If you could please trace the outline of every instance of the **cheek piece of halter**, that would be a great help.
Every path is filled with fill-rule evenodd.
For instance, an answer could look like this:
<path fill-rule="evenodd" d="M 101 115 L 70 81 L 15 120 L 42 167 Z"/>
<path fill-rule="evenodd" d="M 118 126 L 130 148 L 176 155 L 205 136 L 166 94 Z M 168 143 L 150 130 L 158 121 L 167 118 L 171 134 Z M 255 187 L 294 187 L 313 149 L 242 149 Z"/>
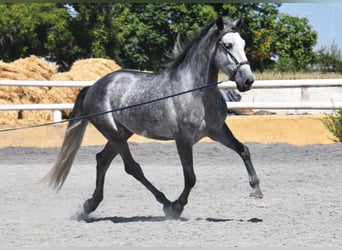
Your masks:
<path fill-rule="evenodd" d="M 234 81 L 236 73 L 239 71 L 241 66 L 244 65 L 250 65 L 250 62 L 248 60 L 240 62 L 235 58 L 231 52 L 229 52 L 229 51 L 223 43 L 221 39 L 219 42 L 219 44 L 223 49 L 230 57 L 234 62 L 235 64 L 235 68 L 230 75 L 229 78 L 230 81 Z M 237 32 L 237 31 L 232 29 L 230 32 Z M 229 33 L 228 31 L 227 33 Z"/>

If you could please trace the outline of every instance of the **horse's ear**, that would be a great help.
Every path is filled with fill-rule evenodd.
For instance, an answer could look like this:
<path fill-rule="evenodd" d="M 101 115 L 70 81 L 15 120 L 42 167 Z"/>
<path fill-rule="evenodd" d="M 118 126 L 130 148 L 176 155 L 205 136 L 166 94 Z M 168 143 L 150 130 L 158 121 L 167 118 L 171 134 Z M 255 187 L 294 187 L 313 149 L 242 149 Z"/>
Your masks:
<path fill-rule="evenodd" d="M 216 21 L 216 24 L 219 30 L 223 30 L 224 28 L 224 21 L 222 16 L 219 16 Z"/>
<path fill-rule="evenodd" d="M 240 16 L 240 18 L 234 21 L 233 26 L 235 28 L 238 30 L 240 30 L 242 25 L 242 16 Z"/>

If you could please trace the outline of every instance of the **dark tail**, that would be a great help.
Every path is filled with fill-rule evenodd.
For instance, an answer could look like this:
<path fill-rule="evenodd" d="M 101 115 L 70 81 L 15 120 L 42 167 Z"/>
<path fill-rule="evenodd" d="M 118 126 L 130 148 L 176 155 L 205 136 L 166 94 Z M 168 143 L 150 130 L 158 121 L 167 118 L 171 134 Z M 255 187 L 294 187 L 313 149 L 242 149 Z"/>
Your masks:
<path fill-rule="evenodd" d="M 77 119 L 69 121 L 67 129 L 65 133 L 64 140 L 60 151 L 55 164 L 45 177 L 41 180 L 47 183 L 55 189 L 60 189 L 68 175 L 71 168 L 77 152 L 81 145 L 84 134 L 88 123 L 88 119 L 82 119 L 78 120 Z M 90 87 L 85 87 L 87 88 L 82 89 L 78 95 L 72 112 L 70 118 L 73 119 L 82 116 L 83 107 L 82 104 L 87 92 Z"/>

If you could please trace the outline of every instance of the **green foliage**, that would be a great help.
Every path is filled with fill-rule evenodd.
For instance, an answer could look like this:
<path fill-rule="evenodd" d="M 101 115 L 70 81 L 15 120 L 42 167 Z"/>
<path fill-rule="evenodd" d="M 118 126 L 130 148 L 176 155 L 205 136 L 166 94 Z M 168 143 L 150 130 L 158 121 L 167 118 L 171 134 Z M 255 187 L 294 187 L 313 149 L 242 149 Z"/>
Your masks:
<path fill-rule="evenodd" d="M 277 70 L 305 69 L 314 57 L 312 49 L 316 41 L 316 34 L 311 28 L 307 19 L 296 18 L 286 15 L 279 16 L 278 9 L 281 4 L 273 3 L 236 3 L 232 4 L 220 3 L 126 3 L 83 3 L 55 4 L 51 3 L 19 4 L 0 4 L 0 60 L 9 61 L 32 54 L 47 57 L 59 64 L 62 70 L 67 70 L 76 59 L 93 57 L 112 58 L 123 67 L 145 70 L 157 70 L 162 68 L 166 61 L 165 52 L 171 51 L 177 37 L 186 40 L 192 37 L 204 25 L 219 15 L 228 16 L 233 20 L 243 16 L 243 24 L 242 35 L 246 41 L 246 52 L 253 68 L 261 71 L 274 68 L 274 62 L 270 59 L 274 55 L 278 55 L 280 59 L 276 66 Z"/>
<path fill-rule="evenodd" d="M 69 20 L 69 27 L 79 48 L 75 53 L 76 58 L 100 57 L 105 58 L 115 58 L 117 55 L 118 44 L 120 44 L 120 36 L 116 34 L 120 33 L 120 28 L 123 24 L 118 20 L 116 18 L 120 11 L 125 11 L 123 6 L 119 5 L 115 8 L 112 8 L 112 4 L 69 4 L 75 9 L 74 17 Z"/>
<path fill-rule="evenodd" d="M 342 109 L 338 109 L 335 114 L 327 114 L 322 120 L 322 121 L 325 126 L 336 138 L 337 139 L 332 139 L 336 142 L 342 142 Z"/>
<path fill-rule="evenodd" d="M 278 72 L 295 72 L 297 71 L 296 64 L 295 60 L 286 55 L 280 57 L 275 66 L 275 70 Z"/>
<path fill-rule="evenodd" d="M 45 4 L 0 4 L 0 51 L 1 59 L 5 61 L 9 61 L 32 54 L 40 56 L 50 56 L 53 60 L 59 58 L 62 62 L 72 52 L 73 42 L 73 38 L 71 33 L 68 29 L 68 19 L 69 17 L 67 9 L 62 6 L 47 3 Z"/>
<path fill-rule="evenodd" d="M 166 4 L 161 4 L 157 5 L 153 4 L 130 4 L 125 6 L 127 11 L 119 18 L 123 20 L 122 30 L 120 30 L 122 34 L 122 44 L 121 49 L 118 54 L 120 64 L 124 67 L 133 68 L 153 70 L 159 69 L 162 65 L 164 52 L 171 46 L 171 41 L 173 41 L 169 27 L 168 20 L 168 14 L 170 7 Z"/>
<path fill-rule="evenodd" d="M 289 65 L 290 69 L 294 66 L 297 70 L 306 70 L 314 61 L 315 56 L 313 50 L 313 48 L 316 43 L 317 39 L 317 35 L 315 31 L 312 31 L 311 27 L 307 18 L 301 18 L 295 17 L 285 14 L 281 14 L 279 18 L 274 27 L 274 31 L 272 35 L 272 52 L 285 60 L 279 62 L 282 63 L 286 60 L 295 65 Z"/>
<path fill-rule="evenodd" d="M 119 57 L 122 66 L 132 68 L 155 70 L 161 69 L 167 60 L 163 55 L 170 50 L 174 46 L 174 42 L 178 34 L 183 37 L 192 37 L 194 33 L 198 31 L 204 25 L 215 18 L 216 14 L 211 7 L 204 4 L 127 4 L 127 12 L 120 17 L 125 23 L 122 30 L 123 40 Z"/>
<path fill-rule="evenodd" d="M 325 73 L 342 73 L 342 56 L 341 51 L 336 44 L 334 40 L 330 46 L 331 47 L 322 47 L 317 53 L 317 58 L 316 65 L 319 71 Z"/>
<path fill-rule="evenodd" d="M 243 18 L 243 26 L 242 35 L 246 41 L 246 54 L 250 61 L 253 68 L 262 71 L 265 69 L 272 67 L 273 63 L 271 59 L 272 55 L 276 53 L 272 49 L 272 41 L 271 39 L 274 35 L 274 28 L 280 4 L 274 3 L 250 3 L 248 4 L 238 5 L 237 14 L 238 15 L 242 14 Z"/>

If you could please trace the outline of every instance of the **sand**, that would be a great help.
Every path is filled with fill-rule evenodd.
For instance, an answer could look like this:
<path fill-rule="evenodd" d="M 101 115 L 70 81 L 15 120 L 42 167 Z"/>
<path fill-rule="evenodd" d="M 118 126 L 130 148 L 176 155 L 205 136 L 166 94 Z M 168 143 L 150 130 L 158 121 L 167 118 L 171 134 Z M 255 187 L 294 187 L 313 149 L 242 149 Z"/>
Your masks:
<path fill-rule="evenodd" d="M 299 146 L 314 144 L 329 144 L 334 142 L 334 137 L 322 123 L 323 115 L 260 115 L 258 116 L 254 115 L 252 116 L 231 116 L 227 117 L 226 122 L 236 137 L 243 142 L 272 143 L 286 143 Z M 12 146 L 15 147 L 57 147 L 61 146 L 66 127 L 66 123 L 55 125 L 4 133 L 0 133 L 0 148 Z M 83 142 L 84 146 L 102 145 L 107 142 L 102 135 L 91 125 L 88 125 Z M 129 140 L 133 142 L 159 142 L 135 135 Z M 0 130 L 3 129 L 16 126 L 0 126 Z M 23 124 L 16 127 L 27 126 L 28 124 Z M 207 137 L 201 141 L 210 141 Z"/>
<path fill-rule="evenodd" d="M 84 247 L 103 246 L 110 247 L 125 246 L 180 247 L 289 246 L 342 246 L 342 170 L 340 162 L 342 158 L 342 144 L 315 144 L 304 146 L 297 146 L 281 143 L 248 143 L 256 170 L 261 180 L 261 185 L 264 195 L 263 201 L 249 198 L 250 189 L 246 172 L 240 158 L 232 151 L 214 142 L 199 142 L 194 148 L 194 160 L 197 183 L 191 194 L 181 220 L 168 220 L 164 217 L 161 206 L 143 186 L 125 173 L 120 158 L 115 159 L 107 175 L 104 200 L 96 211 L 84 220 L 77 220 L 76 216 L 85 199 L 89 198 L 93 191 L 95 179 L 95 154 L 101 150 L 102 146 L 83 146 L 80 150 L 69 176 L 62 190 L 57 193 L 36 182 L 49 170 L 56 158 L 59 148 L 17 147 L 5 147 L 0 149 L 0 193 L 0 243 L 1 247 L 74 246 Z M 147 177 L 172 200 L 176 199 L 183 187 L 183 177 L 174 143 L 138 143 L 130 142 L 132 153 L 143 168 Z"/>

